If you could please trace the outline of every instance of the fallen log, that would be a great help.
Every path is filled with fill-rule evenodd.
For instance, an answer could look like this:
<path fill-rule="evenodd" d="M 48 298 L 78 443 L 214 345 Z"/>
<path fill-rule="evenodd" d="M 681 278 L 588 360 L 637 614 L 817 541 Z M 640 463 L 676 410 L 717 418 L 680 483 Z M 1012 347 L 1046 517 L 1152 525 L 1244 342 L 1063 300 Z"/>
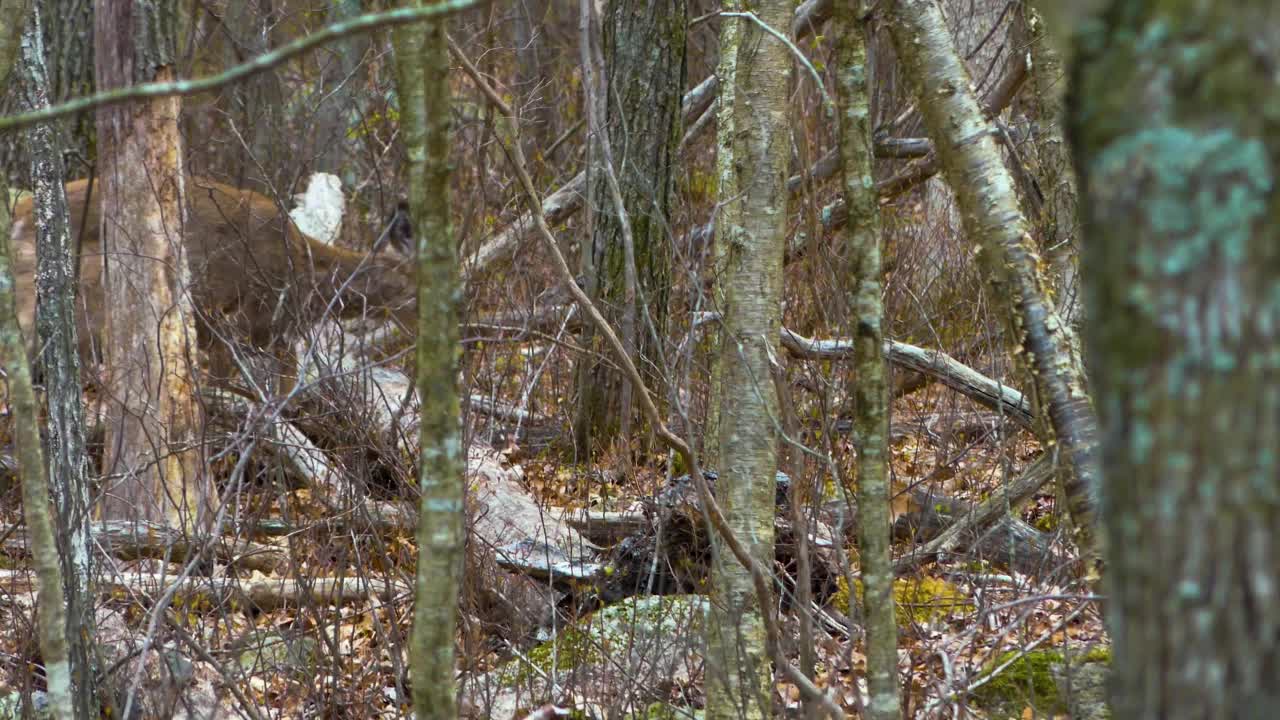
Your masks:
<path fill-rule="evenodd" d="M 414 589 L 410 585 L 387 579 L 372 580 L 355 577 L 323 577 L 300 580 L 264 577 L 253 579 L 193 576 L 180 579 L 170 574 L 148 573 L 124 573 L 97 578 L 94 587 L 97 593 L 110 599 L 152 604 L 168 593 L 185 600 L 207 600 L 217 606 L 228 606 L 243 610 L 274 610 L 286 605 L 339 605 L 375 600 L 386 602 L 410 600 Z M 11 592 L 35 592 L 34 581 L 26 571 L 0 571 L 0 586 Z"/>
<path fill-rule="evenodd" d="M 284 566 L 287 556 L 284 549 L 272 544 L 265 544 L 228 536 L 215 537 L 186 534 L 178 529 L 143 521 L 103 521 L 90 524 L 91 545 L 99 550 L 102 555 L 120 560 L 151 559 L 165 559 L 175 562 L 184 562 L 207 550 L 212 560 L 222 565 L 268 573 Z M 30 545 L 25 527 L 14 527 L 3 533 L 0 551 L 11 557 L 20 558 L 29 556 Z"/>

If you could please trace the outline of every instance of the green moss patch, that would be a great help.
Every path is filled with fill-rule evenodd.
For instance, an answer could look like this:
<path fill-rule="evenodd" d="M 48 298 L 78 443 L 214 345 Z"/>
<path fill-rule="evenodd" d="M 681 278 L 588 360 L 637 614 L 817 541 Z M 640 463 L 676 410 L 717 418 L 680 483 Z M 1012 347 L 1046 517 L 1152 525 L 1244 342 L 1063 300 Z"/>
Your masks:
<path fill-rule="evenodd" d="M 954 615 L 974 611 L 974 606 L 967 596 L 955 585 L 939 578 L 924 577 L 917 579 L 897 579 L 894 583 L 895 616 L 900 627 L 906 627 L 912 624 L 922 624 L 945 619 Z M 839 578 L 837 591 L 832 597 L 832 604 L 842 612 L 849 613 L 849 597 L 847 584 L 844 578 Z M 861 602 L 863 592 L 860 578 L 855 580 L 856 595 Z"/>

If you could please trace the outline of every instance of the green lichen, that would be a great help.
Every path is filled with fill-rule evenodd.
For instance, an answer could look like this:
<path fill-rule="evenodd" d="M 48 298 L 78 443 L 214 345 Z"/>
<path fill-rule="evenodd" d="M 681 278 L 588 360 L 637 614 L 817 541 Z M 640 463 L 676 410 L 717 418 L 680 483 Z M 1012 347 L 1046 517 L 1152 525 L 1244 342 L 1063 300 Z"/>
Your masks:
<path fill-rule="evenodd" d="M 914 624 L 925 624 L 974 610 L 974 605 L 956 586 L 944 580 L 930 577 L 916 579 L 898 579 L 894 581 L 895 620 L 900 627 L 908 627 Z M 844 613 L 849 613 L 849 595 L 846 581 L 842 577 L 838 582 L 838 588 L 831 598 L 832 605 Z M 861 602 L 863 590 L 861 579 L 854 579 L 857 596 Z"/>

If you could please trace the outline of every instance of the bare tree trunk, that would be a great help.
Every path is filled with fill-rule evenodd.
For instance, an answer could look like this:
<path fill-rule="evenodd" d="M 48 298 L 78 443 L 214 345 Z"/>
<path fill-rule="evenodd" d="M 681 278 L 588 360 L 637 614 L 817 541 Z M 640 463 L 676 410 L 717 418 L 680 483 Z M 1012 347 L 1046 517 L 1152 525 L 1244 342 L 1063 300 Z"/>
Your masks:
<path fill-rule="evenodd" d="M 765 568 L 772 564 L 775 480 L 777 465 L 777 397 L 772 380 L 771 357 L 777 357 L 781 317 L 781 287 L 787 208 L 786 180 L 790 148 L 787 96 L 791 62 L 786 46 L 746 20 L 735 18 L 725 22 L 743 22 L 736 63 L 733 110 L 736 135 L 733 153 L 736 195 L 727 202 L 740 205 L 732 211 L 732 224 L 726 228 L 719 279 L 724 300 L 721 347 L 720 476 L 717 494 L 729 528 Z M 713 545 L 706 676 L 707 718 L 771 717 L 772 675 L 764 620 L 751 576 L 717 537 Z M 773 27 L 786 27 L 791 15 L 790 1 L 770 0 L 755 8 L 760 20 Z"/>
<path fill-rule="evenodd" d="M 317 129 L 317 141 L 321 143 L 314 165 L 316 170 L 336 174 L 346 188 L 353 188 L 356 180 L 352 167 L 353 144 L 349 138 L 350 130 L 359 126 L 363 115 L 361 94 L 357 91 L 363 71 L 364 58 L 369 48 L 369 38 L 364 35 L 353 35 L 334 43 L 326 50 L 332 57 L 325 73 L 326 85 L 332 87 L 317 110 L 315 125 Z M 334 0 L 327 9 L 329 23 L 336 23 L 356 17 L 361 13 L 361 3 L 357 0 Z"/>
<path fill-rule="evenodd" d="M 47 393 L 48 413 L 47 436 L 48 476 L 52 478 L 58 525 L 59 550 L 62 564 L 73 700 L 78 718 L 98 714 L 94 681 L 95 671 L 91 643 L 96 634 L 91 584 L 92 572 L 89 471 L 86 452 L 77 331 L 74 302 L 78 266 L 70 235 L 61 140 L 66 136 L 48 123 L 29 127 L 26 132 L 34 195 L 37 243 L 37 340 Z M 49 85 L 43 45 L 42 20 L 39 4 L 34 4 L 24 31 L 19 78 L 25 110 L 39 110 L 49 105 Z"/>
<path fill-rule="evenodd" d="M 190 277 L 182 236 L 185 211 L 181 145 L 178 129 L 180 98 L 172 97 L 98 108 L 97 123 L 101 167 L 102 227 L 108 316 L 106 337 L 107 385 L 110 398 L 101 511 L 105 519 L 138 519 L 191 527 L 202 521 L 209 498 L 197 443 L 198 408 L 194 400 L 195 335 L 189 291 Z M 176 14 L 172 0 L 103 0 L 98 3 L 95 30 L 98 87 L 103 90 L 146 81 L 173 80 Z"/>
<path fill-rule="evenodd" d="M 886 362 L 883 349 L 879 198 L 873 183 L 874 146 L 868 82 L 869 72 L 864 2 L 843 2 L 837 8 L 836 48 L 840 82 L 838 90 L 840 148 L 843 164 L 845 201 L 849 219 L 845 230 L 848 258 L 848 283 L 854 326 L 850 334 L 854 343 L 854 425 L 857 456 L 857 489 L 860 573 L 863 585 L 863 616 L 865 624 L 868 686 L 870 697 L 866 717 L 872 720 L 896 720 L 900 715 L 897 646 L 897 625 L 894 607 L 891 540 L 892 526 L 888 472 L 889 398 Z"/>
<path fill-rule="evenodd" d="M 1053 308 L 1027 221 L 1018 205 L 1013 179 L 1002 159 L 991 123 L 983 114 L 967 72 L 956 51 L 940 9 L 933 0 L 901 0 L 894 4 L 890 28 L 897 51 L 908 75 L 913 78 L 924 120 L 930 131 L 949 184 L 956 197 L 965 231 L 981 249 L 980 258 L 996 297 L 1008 300 L 1014 335 L 1028 356 L 1041 402 L 1046 408 L 1065 469 L 1062 486 L 1091 578 L 1096 577 L 1095 519 L 1097 500 L 1095 420 L 1084 377 L 1072 354 L 1073 333 Z"/>
<path fill-rule="evenodd" d="M 450 116 L 449 53 L 443 21 L 399 28 L 394 34 L 402 135 L 409 159 L 409 197 L 417 241 L 419 326 L 416 361 L 418 394 L 421 400 L 419 485 L 421 494 L 414 621 L 410 652 L 414 707 L 417 718 L 456 719 L 454 643 L 464 540 L 463 527 L 464 464 L 459 392 L 461 293 L 458 258 L 450 224 L 449 183 Z"/>
<path fill-rule="evenodd" d="M 604 77 L 597 88 L 584 85 L 597 98 L 605 113 L 593 131 L 599 147 L 590 182 L 594 221 L 586 275 L 589 295 L 607 310 L 650 387 L 662 387 L 660 340 L 665 334 L 671 263 L 669 249 L 671 202 L 676 155 L 681 135 L 681 104 L 685 75 L 685 33 L 688 20 L 685 0 L 614 0 L 607 8 L 603 23 Z M 630 443 L 634 410 L 629 387 L 620 374 L 598 361 L 598 353 L 583 354 L 578 372 L 588 378 L 579 384 L 581 394 L 575 426 L 575 445 L 582 458 L 615 442 Z M 590 33 L 583 33 L 584 48 L 591 50 Z M 603 352 L 603 342 L 594 343 Z"/>
<path fill-rule="evenodd" d="M 1070 324 L 1077 320 L 1079 303 L 1077 275 L 1075 269 L 1077 254 L 1077 195 L 1076 180 L 1063 130 L 1063 99 L 1066 80 L 1064 68 L 1057 52 L 1049 40 L 1044 21 L 1034 8 L 1025 3 L 1014 19 L 1014 46 L 1028 55 L 1028 82 L 1020 104 L 1030 121 L 1038 128 L 1030 155 L 1038 184 L 1037 210 L 1034 214 L 1041 254 L 1049 261 L 1055 305 L 1060 316 Z"/>
<path fill-rule="evenodd" d="M 93 0 L 40 0 L 34 5 L 40 9 L 48 74 L 49 102 L 62 102 L 72 98 L 91 95 L 94 91 Z M 82 176 L 90 172 L 93 162 L 92 153 L 94 125 L 92 113 L 82 113 L 69 119 L 57 122 L 60 148 L 64 164 L 70 167 L 72 176 Z"/>
<path fill-rule="evenodd" d="M 1087 25 L 1077 45 L 1070 127 L 1082 191 L 1087 345 L 1102 421 L 1107 611 L 1113 646 L 1111 698 L 1114 717 L 1138 720 L 1265 718 L 1280 716 L 1280 502 L 1277 439 L 1280 435 L 1280 188 L 1280 88 L 1275 81 L 1280 62 L 1280 7 L 1270 0 L 1240 0 L 1204 3 L 1153 0 L 1112 3 L 1100 22 Z"/>
<path fill-rule="evenodd" d="M 7 371 L 8 402 L 13 418 L 13 443 L 18 462 L 25 523 L 31 540 L 32 561 L 38 579 L 39 645 L 45 666 L 46 684 L 52 715 L 59 720 L 76 719 L 72 696 L 72 673 L 68 656 L 62 575 L 49 500 L 50 495 L 41 447 L 39 410 L 32 385 L 26 346 L 17 319 L 10 246 L 11 217 L 7 183 L 0 172 L 0 264 L 0 363 Z M 10 79 L 10 71 L 18 49 L 18 32 L 25 25 L 26 5 L 23 1 L 0 0 L 0 71 L 0 86 Z"/>
<path fill-rule="evenodd" d="M 714 221 L 715 236 L 711 248 L 711 261 L 705 271 L 711 275 L 713 296 L 710 301 L 717 311 L 725 305 L 723 288 L 716 275 L 724 262 L 724 254 L 731 242 L 730 230 L 737 227 L 741 203 L 729 202 L 738 196 L 737 176 L 734 169 L 736 126 L 737 67 L 743 28 L 743 22 L 727 19 L 722 21 L 719 37 L 719 55 L 716 76 L 719 90 L 718 103 L 715 108 L 717 125 L 716 158 L 717 202 Z M 717 325 L 715 331 L 706 334 L 706 350 L 709 357 L 709 389 L 702 452 L 703 462 L 707 467 L 718 468 L 720 460 L 720 414 L 723 397 L 722 329 Z M 724 10 L 739 11 L 741 5 L 735 0 L 724 0 Z"/>

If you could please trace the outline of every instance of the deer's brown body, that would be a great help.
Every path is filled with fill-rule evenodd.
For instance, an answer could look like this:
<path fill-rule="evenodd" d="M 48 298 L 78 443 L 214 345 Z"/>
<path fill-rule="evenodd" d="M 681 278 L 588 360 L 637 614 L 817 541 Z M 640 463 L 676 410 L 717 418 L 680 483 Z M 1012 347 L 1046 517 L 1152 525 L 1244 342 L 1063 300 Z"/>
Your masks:
<path fill-rule="evenodd" d="M 291 337 L 320 319 L 326 311 L 343 316 L 391 312 L 408 320 L 416 296 L 411 265 L 397 257 L 380 257 L 328 245 L 301 234 L 274 201 L 251 191 L 193 177 L 187 181 L 188 214 L 183 239 L 191 272 L 191 289 L 202 347 L 219 354 L 223 339 L 247 341 L 258 348 L 280 351 Z M 86 180 L 79 180 L 66 185 L 72 230 L 72 243 L 80 247 L 80 292 L 77 304 L 82 360 L 100 345 L 107 309 L 103 284 L 104 250 L 100 244 L 101 202 Z M 12 244 L 19 322 L 29 342 L 34 335 L 35 293 L 35 235 L 32 200 L 28 195 L 15 207 Z"/>

